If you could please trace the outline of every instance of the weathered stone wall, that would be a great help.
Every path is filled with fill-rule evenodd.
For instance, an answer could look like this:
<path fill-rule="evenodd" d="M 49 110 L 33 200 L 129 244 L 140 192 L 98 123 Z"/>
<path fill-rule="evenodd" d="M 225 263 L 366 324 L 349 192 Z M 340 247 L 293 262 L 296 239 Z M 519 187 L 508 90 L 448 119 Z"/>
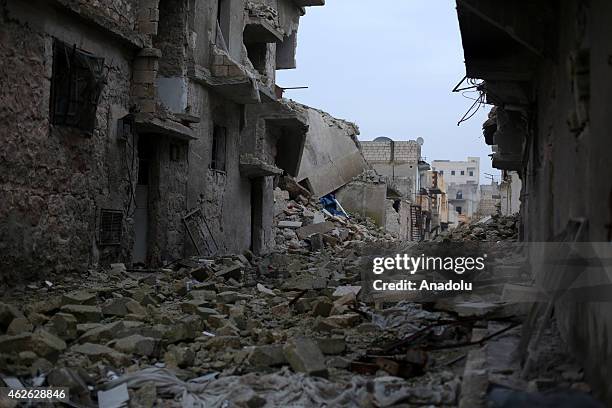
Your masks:
<path fill-rule="evenodd" d="M 612 168 L 609 164 L 610 141 L 612 90 L 611 62 L 612 46 L 608 40 L 612 34 L 612 3 L 605 0 L 592 0 L 587 7 L 581 0 L 562 1 L 558 8 L 559 12 L 556 61 L 546 60 L 540 64 L 536 80 L 538 105 L 536 113 L 537 121 L 532 128 L 538 131 L 531 139 L 527 147 L 530 155 L 526 174 L 523 180 L 522 213 L 526 239 L 530 241 L 547 241 L 567 232 L 568 221 L 585 220 L 586 235 L 577 239 L 594 242 L 609 242 L 612 238 L 610 234 L 612 195 Z M 585 362 L 587 379 L 598 385 L 599 392 L 608 404 L 612 403 L 612 341 L 612 315 L 608 302 L 576 302 L 564 297 L 554 305 L 559 326 L 570 346 L 580 360 Z M 589 268 L 582 278 L 584 286 L 601 285 L 610 281 L 609 272 L 603 268 Z M 552 284 L 543 271 L 537 275 L 538 283 L 544 285 Z M 586 53 L 586 64 L 576 67 L 576 56 L 581 53 Z M 564 240 L 574 240 L 572 234 Z M 599 254 L 610 254 L 608 249 Z"/>
<path fill-rule="evenodd" d="M 98 214 L 101 208 L 125 209 L 129 199 L 130 181 L 125 170 L 132 165 L 127 154 L 115 139 L 109 138 L 109 128 L 114 127 L 111 117 L 120 111 L 127 113 L 130 83 L 130 55 L 123 49 L 109 46 L 102 34 L 83 25 L 75 18 L 65 15 L 54 15 L 51 10 L 39 9 L 33 14 L 32 6 L 10 1 L 2 4 L 2 22 L 0 29 L 0 125 L 4 147 L 1 152 L 0 168 L 2 197 L 0 208 L 0 253 L 5 278 L 14 273 L 22 276 L 54 270 L 82 269 L 108 257 L 116 258 L 126 255 L 129 242 L 120 247 L 97 248 L 96 242 Z M 49 106 L 53 51 L 53 36 L 67 43 L 77 43 L 79 47 L 105 59 L 105 69 L 108 73 L 98 107 L 96 126 L 90 137 L 74 129 L 51 126 L 49 114 Z"/>
<path fill-rule="evenodd" d="M 250 247 L 251 233 L 250 181 L 240 175 L 239 168 L 240 140 L 239 136 L 240 110 L 238 106 L 221 98 L 200 85 L 192 84 L 190 94 L 192 102 L 201 118 L 196 131 L 198 138 L 190 143 L 189 156 L 188 209 L 200 207 L 209 223 L 219 247 L 219 253 L 241 252 Z M 212 136 L 214 123 L 227 128 L 226 171 L 222 172 L 209 168 L 212 158 Z"/>

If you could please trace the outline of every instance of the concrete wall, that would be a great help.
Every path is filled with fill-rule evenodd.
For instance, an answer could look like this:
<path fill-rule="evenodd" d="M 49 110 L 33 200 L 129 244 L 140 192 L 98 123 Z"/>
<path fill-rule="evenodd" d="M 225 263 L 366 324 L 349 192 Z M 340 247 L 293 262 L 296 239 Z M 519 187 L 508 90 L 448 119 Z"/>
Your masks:
<path fill-rule="evenodd" d="M 419 188 L 419 161 L 421 157 L 421 146 L 416 140 L 404 141 L 393 141 L 387 138 L 378 138 L 373 141 L 364 141 L 360 142 L 362 151 L 365 159 L 372 168 L 385 177 L 389 187 L 401 194 L 401 196 L 410 200 L 414 201 Z"/>
<path fill-rule="evenodd" d="M 347 184 L 336 192 L 336 198 L 347 211 L 366 217 L 371 218 L 378 225 L 382 227 L 386 226 L 387 199 L 386 198 L 386 184 L 382 183 L 372 183 L 360 181 L 354 181 Z"/>
<path fill-rule="evenodd" d="M 324 112 L 301 105 L 295 104 L 307 113 L 309 127 L 300 168 L 297 179 L 300 183 L 305 179 L 315 195 L 320 197 L 332 192 L 348 183 L 356 176 L 360 174 L 366 169 L 366 165 L 357 143 L 356 137 L 359 133 L 358 128 L 354 124 L 335 118 Z"/>

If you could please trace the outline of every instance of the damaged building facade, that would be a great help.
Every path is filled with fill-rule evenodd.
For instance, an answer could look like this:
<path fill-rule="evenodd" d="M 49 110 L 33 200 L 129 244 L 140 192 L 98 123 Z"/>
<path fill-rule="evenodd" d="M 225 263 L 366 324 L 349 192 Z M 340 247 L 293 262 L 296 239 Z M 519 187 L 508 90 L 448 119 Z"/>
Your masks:
<path fill-rule="evenodd" d="M 590 245 L 603 244 L 606 249 L 612 239 L 612 188 L 609 182 L 612 170 L 609 164 L 611 117 L 609 109 L 612 98 L 612 46 L 609 39 L 612 34 L 612 3 L 604 0 L 571 0 L 556 2 L 537 1 L 524 4 L 486 0 L 457 0 L 457 6 L 466 66 L 466 77 L 484 80 L 477 88 L 486 94 L 487 102 L 495 106 L 483 127 L 486 143 L 493 147 L 492 161 L 494 167 L 512 173 L 512 184 L 517 174 L 521 182 L 521 238 L 528 242 L 586 242 Z M 612 403 L 612 342 L 612 314 L 608 301 L 574 301 L 571 296 L 555 293 L 554 311 L 562 335 L 579 360 L 584 361 L 586 377 L 597 385 L 597 392 L 608 404 Z M 597 289 L 599 293 L 610 292 L 610 277 L 605 258 L 610 252 L 603 250 L 593 255 L 590 265 L 604 265 L 569 278 L 582 289 Z M 558 276 L 554 279 L 544 270 L 536 270 L 536 281 L 539 287 L 554 290 Z M 516 205 L 517 191 L 513 191 L 511 206 Z"/>
<path fill-rule="evenodd" d="M 307 6 L 323 4 L 323 0 L 281 0 L 265 2 L 238 0 L 134 0 L 21 2 L 10 0 L 1 3 L 0 48 L 0 120 L 4 135 L 0 221 L 1 258 L 7 270 L 36 273 L 54 270 L 75 270 L 115 262 L 159 266 L 189 254 L 220 254 L 248 250 L 265 251 L 273 239 L 271 235 L 273 176 L 284 173 L 297 177 L 308 124 L 305 115 L 280 98 L 275 82 L 275 70 L 295 68 L 298 23 Z"/>

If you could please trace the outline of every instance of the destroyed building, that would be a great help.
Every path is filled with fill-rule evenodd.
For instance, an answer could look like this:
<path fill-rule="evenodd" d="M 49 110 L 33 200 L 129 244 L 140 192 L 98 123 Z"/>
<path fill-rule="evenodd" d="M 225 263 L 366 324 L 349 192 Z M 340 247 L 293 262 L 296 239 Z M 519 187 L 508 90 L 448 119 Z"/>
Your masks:
<path fill-rule="evenodd" d="M 298 23 L 307 6 L 324 4 L 322 0 L 281 0 L 270 2 L 235 0 L 134 0 L 21 2 L 10 0 L 1 3 L 0 48 L 2 92 L 0 96 L 0 119 L 4 137 L 0 221 L 1 261 L 8 271 L 39 273 L 51 270 L 78 270 L 119 261 L 137 265 L 161 265 L 189 254 L 219 254 L 247 250 L 264 251 L 272 240 L 272 176 L 284 173 L 297 177 L 309 119 L 280 98 L 274 71 L 295 68 Z"/>
<path fill-rule="evenodd" d="M 567 0 L 556 2 L 535 1 L 528 4 L 487 0 L 457 0 L 457 7 L 465 60 L 466 78 L 483 80 L 477 87 L 485 96 L 487 102 L 495 106 L 483 128 L 486 143 L 494 147 L 492 162 L 495 168 L 518 173 L 522 183 L 521 200 L 521 226 L 523 239 L 528 242 L 568 242 L 609 243 L 612 239 L 612 192 L 609 181 L 612 168 L 609 164 L 611 117 L 609 111 L 612 89 L 610 36 L 612 28 L 612 4 L 605 0 Z M 536 282 L 539 287 L 556 293 L 554 300 L 554 313 L 565 341 L 580 360 L 585 362 L 586 377 L 591 379 L 608 404 L 612 403 L 612 343 L 608 340 L 612 335 L 612 313 L 606 296 L 595 302 L 592 294 L 583 301 L 577 302 L 570 297 L 559 295 L 561 288 L 554 284 L 565 275 L 550 276 L 543 270 L 536 270 Z M 609 272 L 602 266 L 567 278 L 584 290 L 609 291 L 610 283 Z M 606 252 L 600 252 L 589 259 L 589 265 L 607 265 Z"/>
<path fill-rule="evenodd" d="M 502 215 L 507 216 L 519 213 L 520 208 L 521 181 L 518 172 L 504 170 L 502 173 L 502 180 L 499 186 L 500 194 L 500 210 Z"/>
<path fill-rule="evenodd" d="M 484 184 L 479 186 L 479 199 L 476 217 L 480 218 L 492 215 L 501 212 L 501 200 L 500 187 L 498 183 L 492 181 L 491 184 L 486 185 Z"/>

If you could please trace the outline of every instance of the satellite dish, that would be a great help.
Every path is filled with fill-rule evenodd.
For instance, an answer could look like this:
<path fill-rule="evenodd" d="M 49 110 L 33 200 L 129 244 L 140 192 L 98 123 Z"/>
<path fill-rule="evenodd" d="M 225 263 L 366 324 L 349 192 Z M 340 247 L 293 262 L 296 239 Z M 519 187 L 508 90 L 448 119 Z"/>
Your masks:
<path fill-rule="evenodd" d="M 424 144 L 424 139 L 422 137 L 418 137 L 416 140 L 417 144 L 421 146 Z"/>

